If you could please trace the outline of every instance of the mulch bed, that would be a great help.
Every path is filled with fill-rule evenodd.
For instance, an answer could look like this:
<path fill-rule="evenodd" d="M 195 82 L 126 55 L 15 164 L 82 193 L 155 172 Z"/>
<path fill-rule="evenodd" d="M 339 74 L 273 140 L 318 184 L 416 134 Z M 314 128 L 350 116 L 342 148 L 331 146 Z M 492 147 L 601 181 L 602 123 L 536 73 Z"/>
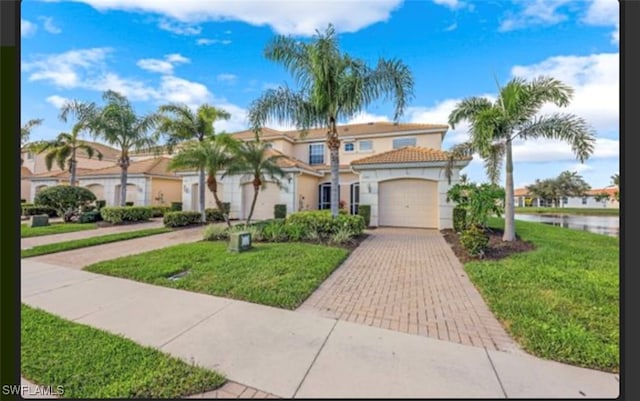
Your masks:
<path fill-rule="evenodd" d="M 486 251 L 482 260 L 498 260 L 509 256 L 513 254 L 530 251 L 536 248 L 533 243 L 522 240 L 516 233 L 516 240 L 512 242 L 502 242 L 503 230 L 499 229 L 492 229 L 488 231 L 489 237 L 489 249 Z M 446 229 L 440 231 L 447 242 L 451 247 L 454 253 L 462 263 L 479 260 L 479 258 L 470 256 L 460 243 L 458 234 L 453 229 Z"/>

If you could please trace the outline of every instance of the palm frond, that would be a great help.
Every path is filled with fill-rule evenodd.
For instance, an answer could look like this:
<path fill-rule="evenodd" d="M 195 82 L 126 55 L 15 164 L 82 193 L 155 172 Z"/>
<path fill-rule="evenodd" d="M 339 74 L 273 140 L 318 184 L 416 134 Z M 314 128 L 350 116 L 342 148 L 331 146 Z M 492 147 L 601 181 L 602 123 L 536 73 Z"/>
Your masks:
<path fill-rule="evenodd" d="M 479 112 L 493 107 L 492 103 L 488 99 L 480 97 L 469 97 L 471 98 L 466 98 L 459 102 L 449 115 L 449 120 L 448 122 L 452 129 L 455 129 L 455 125 L 463 121 L 473 122 L 474 118 Z"/>

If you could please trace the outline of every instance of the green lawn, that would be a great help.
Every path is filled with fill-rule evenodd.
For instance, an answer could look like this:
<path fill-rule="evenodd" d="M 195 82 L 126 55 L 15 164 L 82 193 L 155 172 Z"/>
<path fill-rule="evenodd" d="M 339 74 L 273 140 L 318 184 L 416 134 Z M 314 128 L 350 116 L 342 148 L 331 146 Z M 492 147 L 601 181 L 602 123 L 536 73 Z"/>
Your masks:
<path fill-rule="evenodd" d="M 57 386 L 63 386 L 63 397 L 80 399 L 99 398 L 175 398 L 211 390 L 221 386 L 226 379 L 218 373 L 194 366 L 149 347 L 144 347 L 122 337 L 100 330 L 59 318 L 41 310 L 22 305 L 21 316 L 21 375 L 39 385 L 50 386 L 56 391 Z"/>
<path fill-rule="evenodd" d="M 148 283 L 279 307 L 293 309 L 303 302 L 331 273 L 349 255 L 346 249 L 301 243 L 256 243 L 250 251 L 234 254 L 227 251 L 227 242 L 199 242 L 178 245 L 137 255 L 124 257 L 87 266 L 88 271 L 132 279 Z M 189 274 L 176 281 L 170 281 L 168 277 L 190 269 Z"/>
<path fill-rule="evenodd" d="M 79 231 L 96 229 L 98 228 L 96 223 L 86 223 L 82 224 L 76 223 L 70 223 L 54 222 L 47 226 L 30 228 L 28 224 L 21 224 L 21 237 L 24 238 L 56 234 L 66 233 Z"/>
<path fill-rule="evenodd" d="M 535 243 L 536 250 L 511 256 L 499 261 L 477 261 L 466 263 L 465 267 L 471 279 L 483 295 L 489 306 L 516 340 L 530 353 L 545 358 L 585 367 L 615 372 L 619 372 L 619 242 L 618 238 L 550 226 L 538 223 L 516 221 L 516 232 L 524 239 Z M 503 228 L 503 220 L 493 218 L 490 226 Z"/>
<path fill-rule="evenodd" d="M 516 207 L 514 212 L 525 214 L 560 214 L 583 215 L 592 215 L 619 216 L 619 209 L 611 208 L 562 208 L 540 207 Z"/>
<path fill-rule="evenodd" d="M 37 246 L 29 249 L 21 250 L 21 257 L 24 258 L 59 252 L 109 243 L 137 238 L 171 232 L 170 228 L 161 227 L 120 233 L 111 234 L 68 241 Z"/>

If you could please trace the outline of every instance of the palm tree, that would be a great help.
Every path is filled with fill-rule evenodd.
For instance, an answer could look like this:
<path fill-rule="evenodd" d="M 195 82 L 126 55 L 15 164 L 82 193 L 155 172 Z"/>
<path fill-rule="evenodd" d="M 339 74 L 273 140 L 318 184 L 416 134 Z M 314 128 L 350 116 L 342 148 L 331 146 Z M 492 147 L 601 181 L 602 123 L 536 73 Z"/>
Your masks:
<path fill-rule="evenodd" d="M 229 120 L 230 114 L 224 110 L 205 104 L 201 105 L 195 113 L 186 105 L 174 104 L 160 106 L 159 112 L 163 114 L 158 125 L 158 132 L 169 136 L 165 145 L 169 153 L 172 153 L 174 147 L 181 142 L 194 139 L 201 143 L 215 134 L 213 124 L 218 120 Z M 206 222 L 205 203 L 205 167 L 199 169 L 199 205 L 202 222 Z"/>
<path fill-rule="evenodd" d="M 229 217 L 218 195 L 217 188 L 217 176 L 218 172 L 227 168 L 233 159 L 232 155 L 229 152 L 227 148 L 232 146 L 233 139 L 223 134 L 215 136 L 207 136 L 201 141 L 194 141 L 186 143 L 175 155 L 171 160 L 169 164 L 169 168 L 174 169 L 197 169 L 201 171 L 205 171 L 207 175 L 207 186 L 212 193 L 218 208 L 223 214 L 226 224 L 230 227 Z"/>
<path fill-rule="evenodd" d="M 21 147 L 23 147 L 27 144 L 29 140 L 30 134 L 33 128 L 43 123 L 43 119 L 31 119 L 26 122 L 21 128 L 20 138 L 21 142 Z M 21 157 L 21 165 L 23 164 L 23 160 Z"/>
<path fill-rule="evenodd" d="M 619 173 L 618 173 L 611 175 L 612 184 L 618 187 L 618 192 L 617 190 L 615 194 L 615 198 L 618 202 L 619 200 L 620 192 L 619 177 Z"/>
<path fill-rule="evenodd" d="M 514 216 L 514 197 L 512 144 L 514 140 L 523 140 L 541 138 L 556 139 L 568 142 L 577 158 L 583 163 L 593 152 L 595 138 L 594 133 L 584 119 L 571 114 L 556 113 L 544 116 L 537 115 L 542 106 L 549 102 L 561 107 L 567 106 L 573 95 L 572 88 L 553 78 L 541 76 L 530 81 L 520 78 L 514 78 L 499 90 L 498 98 L 493 102 L 486 98 L 474 97 L 467 98 L 458 103 L 449 116 L 449 123 L 454 130 L 455 125 L 465 120 L 470 123 L 470 138 L 468 142 L 455 146 L 452 150 L 452 157 L 463 155 L 469 156 L 476 152 L 485 160 L 485 168 L 491 181 L 495 183 L 500 175 L 501 166 L 504 158 L 506 159 L 505 227 L 503 241 L 515 241 Z M 451 161 L 447 170 L 450 178 Z"/>
<path fill-rule="evenodd" d="M 340 51 L 334 27 L 330 24 L 324 34 L 317 32 L 314 42 L 303 43 L 291 37 L 278 36 L 265 48 L 265 55 L 267 59 L 280 63 L 292 74 L 300 90 L 295 91 L 286 86 L 268 90 L 258 99 L 253 102 L 248 113 L 248 119 L 253 129 L 257 132 L 269 120 L 273 119 L 279 123 L 292 122 L 305 134 L 310 127 L 325 127 L 327 131 L 327 145 L 330 151 L 331 175 L 331 210 L 333 217 L 338 215 L 339 185 L 339 156 L 340 140 L 337 130 L 337 122 L 351 118 L 372 102 L 382 97 L 388 98 L 393 97 L 395 101 L 395 110 L 394 121 L 400 117 L 413 94 L 413 77 L 408 67 L 400 61 L 380 59 L 374 69 L 367 66 L 363 60 L 355 59 Z"/>
<path fill-rule="evenodd" d="M 155 145 L 158 139 L 158 134 L 151 132 L 157 123 L 158 117 L 155 113 L 142 116 L 136 115 L 128 99 L 117 92 L 109 90 L 103 93 L 103 99 L 107 104 L 103 107 L 94 111 L 88 124 L 90 130 L 96 138 L 100 138 L 110 145 L 120 149 L 120 154 L 117 160 L 117 165 L 121 168 L 120 199 L 120 205 L 125 207 L 127 184 L 127 171 L 131 163 L 130 152 L 140 150 L 149 150 Z"/>
<path fill-rule="evenodd" d="M 254 193 L 250 211 L 245 224 L 246 227 L 250 222 L 260 190 L 265 188 L 268 179 L 280 185 L 279 178 L 284 177 L 285 173 L 277 164 L 277 160 L 283 156 L 275 153 L 271 151 L 269 145 L 259 140 L 244 142 L 233 148 L 234 157 L 233 164 L 229 165 L 224 175 L 232 175 L 241 174 L 252 178 L 252 182 Z"/>

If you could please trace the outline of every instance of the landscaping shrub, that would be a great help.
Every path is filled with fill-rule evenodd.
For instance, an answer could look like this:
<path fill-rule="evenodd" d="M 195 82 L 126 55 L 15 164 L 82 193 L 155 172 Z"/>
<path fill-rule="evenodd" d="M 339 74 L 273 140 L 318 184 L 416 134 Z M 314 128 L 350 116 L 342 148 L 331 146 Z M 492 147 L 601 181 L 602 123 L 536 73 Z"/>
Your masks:
<path fill-rule="evenodd" d="M 286 224 L 288 225 L 283 225 L 287 236 L 290 241 L 301 241 L 306 238 L 305 237 L 305 232 L 303 227 L 299 225 L 293 224 Z"/>
<path fill-rule="evenodd" d="M 352 241 L 354 236 L 352 232 L 347 228 L 340 228 L 334 233 L 333 233 L 329 239 L 329 243 L 335 245 L 339 245 L 346 244 Z"/>
<path fill-rule="evenodd" d="M 163 222 L 166 227 L 178 227 L 201 223 L 201 213 L 194 211 L 172 211 L 164 214 Z"/>
<path fill-rule="evenodd" d="M 489 238 L 484 229 L 475 225 L 471 225 L 460 234 L 460 243 L 469 254 L 469 255 L 474 256 L 482 257 L 487 249 L 488 248 Z"/>
<path fill-rule="evenodd" d="M 208 225 L 203 232 L 203 239 L 207 241 L 225 240 L 229 238 L 229 232 L 225 226 L 219 225 Z"/>
<path fill-rule="evenodd" d="M 277 204 L 275 205 L 274 206 L 274 218 L 278 219 L 279 218 L 285 218 L 286 216 L 286 205 L 284 204 Z"/>
<path fill-rule="evenodd" d="M 252 242 L 265 240 L 263 234 L 263 230 L 264 226 L 251 225 L 247 226 L 243 224 L 239 224 L 226 229 L 228 233 L 241 232 L 247 232 L 251 234 Z"/>
<path fill-rule="evenodd" d="M 96 202 L 96 206 L 97 210 L 99 210 L 106 206 L 106 200 L 97 200 Z"/>
<path fill-rule="evenodd" d="M 24 204 L 22 207 L 22 216 L 30 216 L 46 214 L 50 217 L 57 217 L 58 215 L 56 209 L 50 207 L 38 205 L 38 206 L 31 204 Z"/>
<path fill-rule="evenodd" d="M 285 220 L 285 224 L 290 225 L 296 225 L 300 226 L 303 232 L 316 231 L 319 236 L 328 238 L 335 233 L 341 228 L 345 228 L 352 232 L 356 236 L 362 234 L 365 227 L 365 222 L 363 217 L 358 215 L 352 215 L 340 214 L 334 218 L 331 215 L 330 211 L 323 210 L 321 211 L 305 211 L 293 213 Z"/>
<path fill-rule="evenodd" d="M 486 228 L 489 217 L 493 214 L 500 218 L 503 211 L 503 202 L 505 195 L 504 189 L 497 185 L 493 184 L 460 183 L 451 187 L 447 193 L 447 202 L 452 201 L 457 203 L 457 205 L 467 211 L 465 218 L 466 225 L 478 225 Z"/>
<path fill-rule="evenodd" d="M 455 232 L 460 233 L 466 229 L 466 216 L 467 212 L 465 208 L 460 206 L 456 206 L 453 210 L 453 225 Z"/>
<path fill-rule="evenodd" d="M 44 189 L 35 195 L 34 204 L 47 206 L 55 209 L 58 215 L 63 217 L 64 221 L 68 222 L 78 215 L 80 208 L 96 200 L 95 196 L 88 188 L 65 185 L 59 185 Z"/>
<path fill-rule="evenodd" d="M 125 202 L 125 206 L 131 207 L 129 206 L 134 206 L 134 202 Z"/>
<path fill-rule="evenodd" d="M 272 242 L 284 242 L 288 240 L 287 230 L 284 223 L 275 221 L 273 221 L 263 227 L 262 231 L 262 235 L 265 241 Z"/>
<path fill-rule="evenodd" d="M 160 206 L 156 205 L 154 206 L 150 206 L 152 214 L 152 217 L 162 217 L 167 213 L 170 211 L 170 207 L 166 206 Z"/>
<path fill-rule="evenodd" d="M 182 202 L 171 202 L 170 210 L 173 211 L 182 211 Z"/>
<path fill-rule="evenodd" d="M 365 222 L 365 226 L 367 227 L 370 225 L 371 207 L 370 205 L 362 205 L 362 204 L 358 206 L 358 215 L 362 216 Z"/>
<path fill-rule="evenodd" d="M 80 213 L 78 220 L 78 223 L 92 223 L 100 221 L 102 221 L 102 217 L 100 211 L 98 210 L 91 210 L 93 211 L 89 211 Z"/>
<path fill-rule="evenodd" d="M 126 206 L 124 207 L 103 207 L 100 211 L 103 220 L 115 224 L 119 224 L 125 222 L 133 222 L 149 220 L 152 216 L 152 211 L 150 207 L 134 206 Z"/>
<path fill-rule="evenodd" d="M 205 209 L 206 217 L 206 221 L 209 222 L 220 222 L 224 221 L 224 217 L 222 213 L 222 212 L 215 208 L 207 208 L 209 209 Z"/>

